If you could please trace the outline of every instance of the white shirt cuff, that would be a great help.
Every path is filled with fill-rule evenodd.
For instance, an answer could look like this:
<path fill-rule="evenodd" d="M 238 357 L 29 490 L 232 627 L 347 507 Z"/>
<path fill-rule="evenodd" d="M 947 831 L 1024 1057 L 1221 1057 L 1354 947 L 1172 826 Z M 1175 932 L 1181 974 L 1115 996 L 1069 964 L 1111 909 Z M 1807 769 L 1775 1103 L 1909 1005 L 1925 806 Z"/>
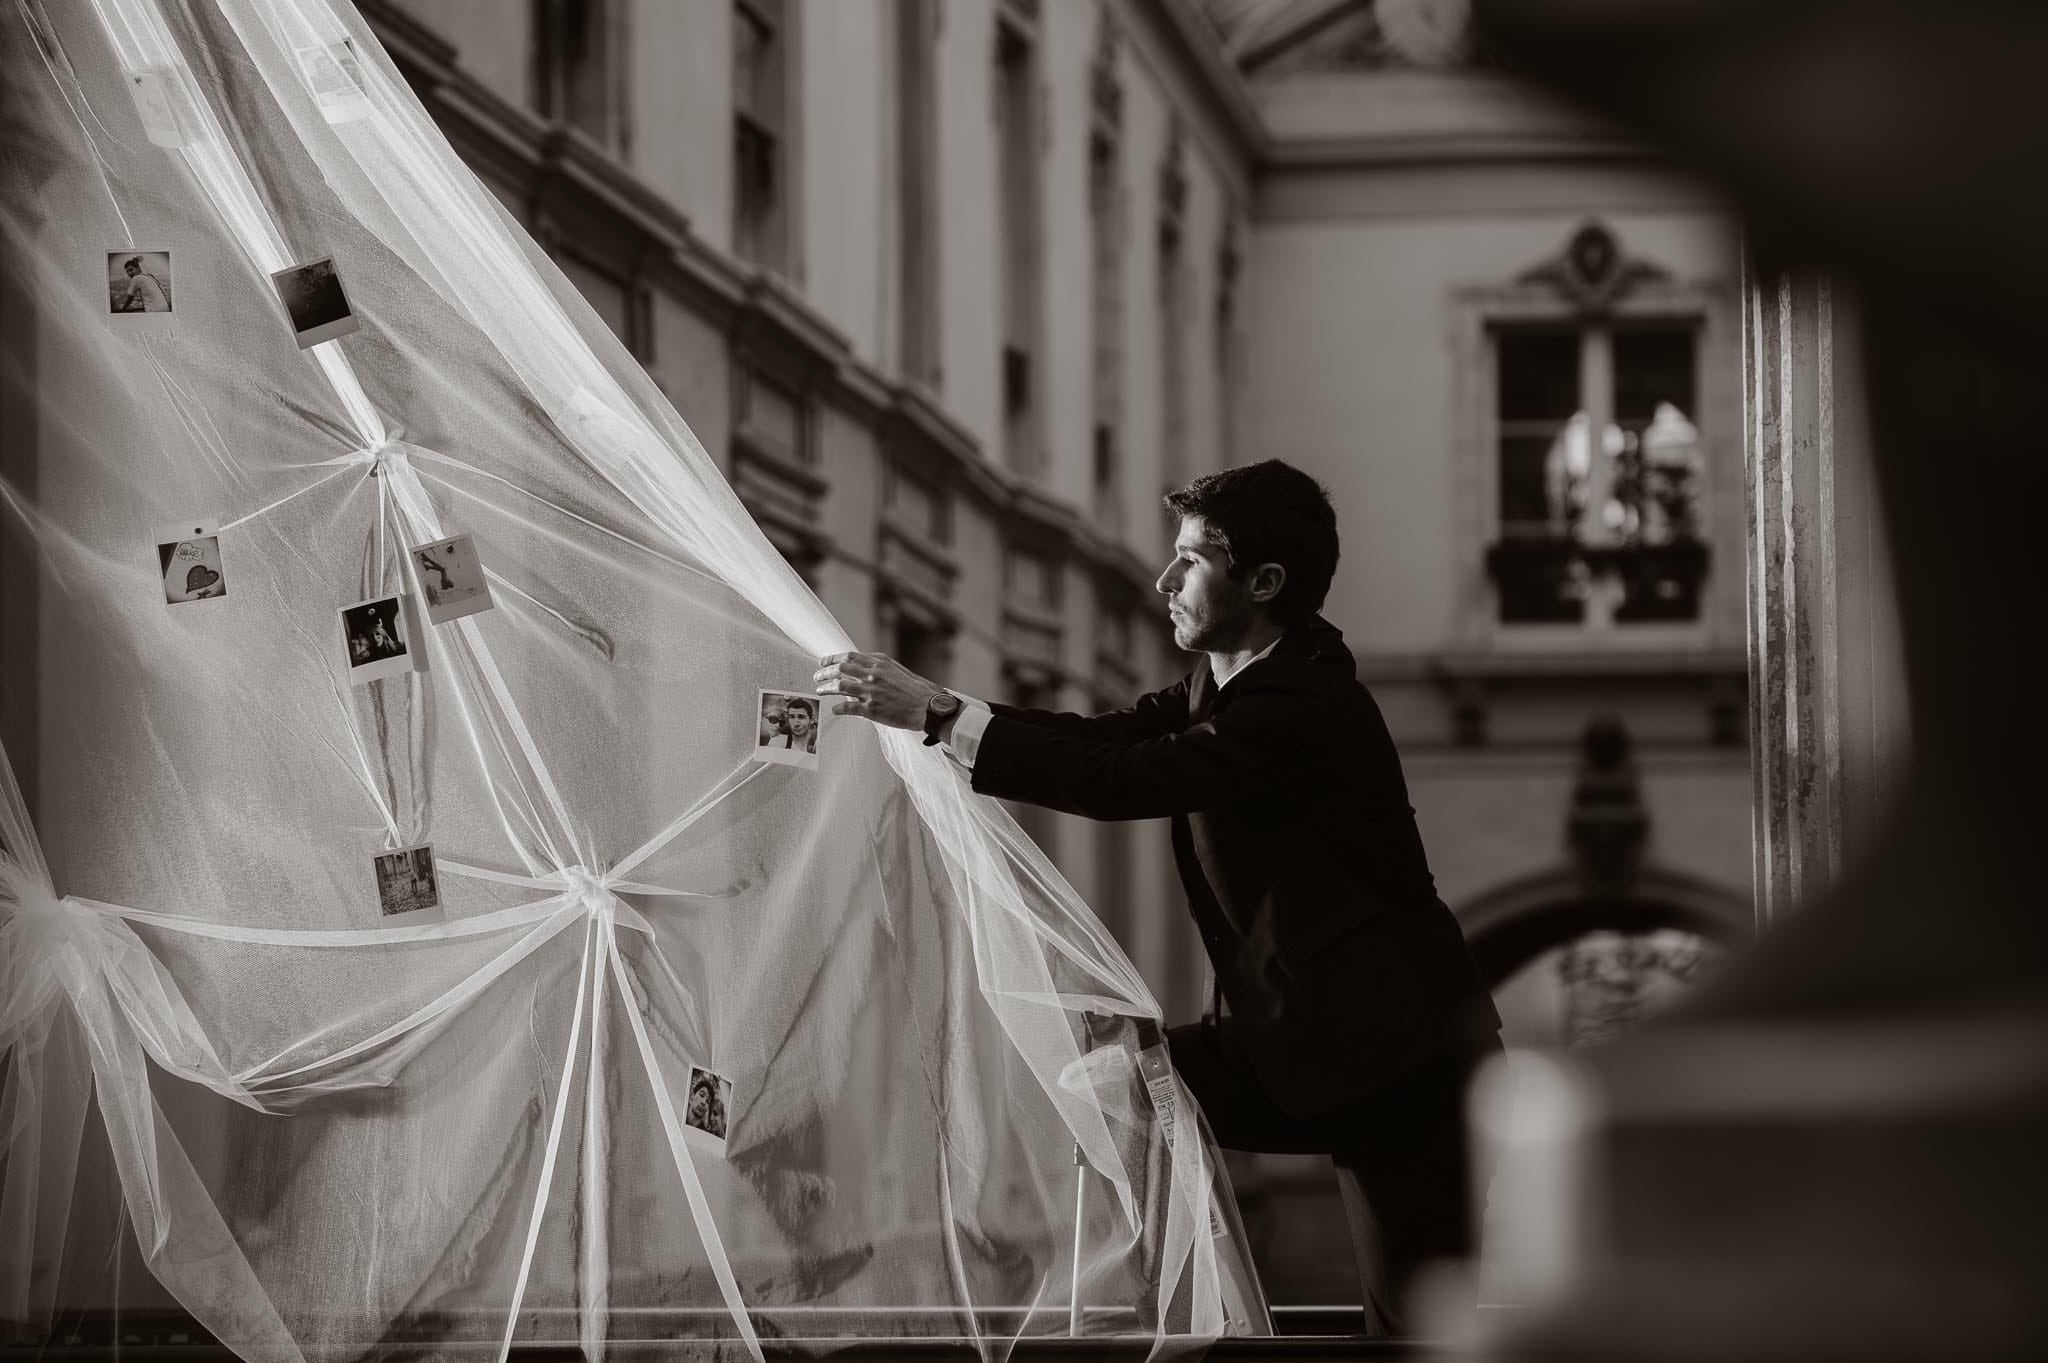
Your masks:
<path fill-rule="evenodd" d="M 951 733 L 944 746 L 948 754 L 957 764 L 970 771 L 974 766 L 981 740 L 993 715 L 992 709 L 985 702 L 958 692 L 951 692 L 963 702 L 962 711 L 953 723 Z"/>

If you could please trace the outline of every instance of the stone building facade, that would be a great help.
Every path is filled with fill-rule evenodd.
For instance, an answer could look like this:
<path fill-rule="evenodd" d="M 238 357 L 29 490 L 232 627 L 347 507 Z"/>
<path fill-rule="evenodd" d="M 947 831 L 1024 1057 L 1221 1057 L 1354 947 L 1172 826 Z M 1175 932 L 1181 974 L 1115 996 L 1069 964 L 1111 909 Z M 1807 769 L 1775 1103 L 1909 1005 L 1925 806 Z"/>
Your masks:
<path fill-rule="evenodd" d="M 1170 535 L 1157 497 L 1198 472 L 1274 455 L 1308 468 L 1334 491 L 1346 544 L 1330 603 L 1399 742 L 1439 883 L 1496 985 L 1513 1040 L 1555 1044 L 1606 1037 L 1711 964 L 1751 923 L 1737 227 L 1727 208 L 1644 149 L 1551 104 L 1491 68 L 1451 6 L 1389 0 L 706 0 L 365 0 L 378 32 L 456 146 L 646 364 L 771 536 L 853 634 L 970 693 L 1075 708 L 1112 706 L 1183 671 L 1150 588 Z M 1027 825 L 1119 937 L 1173 1018 L 1200 1008 L 1203 970 L 1159 825 L 1099 825 L 1021 810 Z M 1337 1203 L 1316 1162 L 1244 1160 L 1238 1184 L 1276 1300 L 1340 1300 L 1354 1291 Z"/>

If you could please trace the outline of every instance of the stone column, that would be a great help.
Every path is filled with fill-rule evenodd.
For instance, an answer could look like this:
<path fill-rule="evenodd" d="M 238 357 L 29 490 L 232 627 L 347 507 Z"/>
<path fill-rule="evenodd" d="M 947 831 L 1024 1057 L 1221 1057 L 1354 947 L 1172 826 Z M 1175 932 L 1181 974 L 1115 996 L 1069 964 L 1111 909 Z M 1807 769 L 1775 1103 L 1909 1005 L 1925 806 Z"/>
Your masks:
<path fill-rule="evenodd" d="M 1746 255 L 1743 282 L 1748 617 L 1755 889 L 1759 927 L 1839 881 L 1846 859 L 1868 847 L 1896 765 L 1906 726 L 1904 674 L 1889 568 L 1876 499 L 1854 304 L 1836 284 L 1811 273 L 1762 270 Z"/>

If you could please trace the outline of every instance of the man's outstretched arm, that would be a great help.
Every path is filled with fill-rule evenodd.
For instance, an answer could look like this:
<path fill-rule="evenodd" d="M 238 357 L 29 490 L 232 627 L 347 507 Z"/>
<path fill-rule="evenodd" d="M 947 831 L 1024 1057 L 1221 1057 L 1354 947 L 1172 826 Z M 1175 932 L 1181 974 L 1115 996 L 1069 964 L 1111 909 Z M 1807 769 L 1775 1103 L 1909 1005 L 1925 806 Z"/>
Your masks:
<path fill-rule="evenodd" d="M 885 726 L 921 731 L 930 697 L 946 688 L 907 669 L 884 653 L 856 652 L 825 656 L 814 676 L 817 694 L 842 698 L 835 712 L 865 718 Z M 1131 742 L 1176 732 L 1187 726 L 1189 682 L 1185 680 L 1173 687 L 1146 695 L 1125 709 L 1094 716 L 996 705 L 987 708 L 1013 721 L 1074 737 L 1098 741 Z M 941 734 L 942 741 L 952 741 L 951 727 Z M 978 721 L 965 721 L 978 730 Z"/>
<path fill-rule="evenodd" d="M 1341 776 L 1342 757 L 1321 731 L 1304 695 L 1269 674 L 1235 683 L 1241 689 L 1228 710 L 1179 732 L 1124 743 L 1035 729 L 998 712 L 981 738 L 971 782 L 979 793 L 1040 805 L 1100 820 L 1144 819 L 1245 804 L 1272 804 L 1295 800 Z"/>

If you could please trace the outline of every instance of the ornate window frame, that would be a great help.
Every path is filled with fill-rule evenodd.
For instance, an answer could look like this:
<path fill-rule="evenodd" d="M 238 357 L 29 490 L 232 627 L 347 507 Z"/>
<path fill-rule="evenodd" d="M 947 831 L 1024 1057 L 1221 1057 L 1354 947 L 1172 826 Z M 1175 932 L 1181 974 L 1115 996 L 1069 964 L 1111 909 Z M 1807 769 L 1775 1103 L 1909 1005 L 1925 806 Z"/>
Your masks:
<path fill-rule="evenodd" d="M 1740 571 L 1739 556 L 1717 551 L 1727 544 L 1726 519 L 1741 506 L 1739 461 L 1731 465 L 1729 455 L 1741 438 L 1737 420 L 1727 420 L 1735 377 L 1716 358 L 1732 344 L 1738 319 L 1730 287 L 1715 282 L 1682 280 L 1652 261 L 1628 253 L 1618 234 L 1596 219 L 1576 227 L 1563 249 L 1504 282 L 1472 285 L 1454 290 L 1452 308 L 1453 388 L 1457 523 L 1458 627 L 1459 647 L 1476 651 L 1545 652 L 1686 652 L 1713 644 L 1716 603 L 1731 586 L 1727 574 Z M 1499 506 L 1497 330 L 1516 324 L 1557 324 L 1576 328 L 1633 321 L 1687 322 L 1695 328 L 1696 412 L 1689 414 L 1700 433 L 1703 460 L 1700 499 L 1701 542 L 1707 552 L 1698 616 L 1691 621 L 1617 624 L 1502 622 L 1488 552 L 1503 539 Z"/>

